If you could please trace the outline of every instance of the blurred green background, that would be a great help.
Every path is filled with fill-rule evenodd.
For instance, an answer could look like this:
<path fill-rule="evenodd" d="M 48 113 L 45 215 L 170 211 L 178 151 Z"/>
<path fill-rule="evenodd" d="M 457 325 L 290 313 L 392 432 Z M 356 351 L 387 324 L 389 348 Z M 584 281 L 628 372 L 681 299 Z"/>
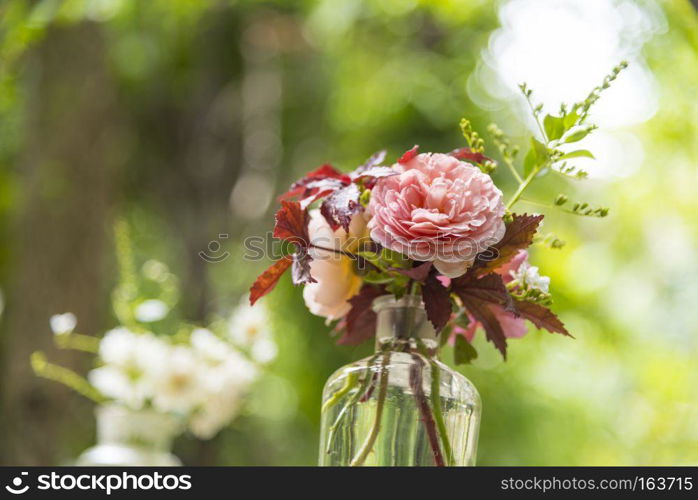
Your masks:
<path fill-rule="evenodd" d="M 588 166 L 591 178 L 574 185 L 552 178 L 528 197 L 547 204 L 562 190 L 579 199 L 611 207 L 608 219 L 592 220 L 547 211 L 545 228 L 568 243 L 562 250 L 534 249 L 533 261 L 552 279 L 555 307 L 576 340 L 535 332 L 512 342 L 508 363 L 479 338 L 480 359 L 463 371 L 480 390 L 484 407 L 478 463 L 482 465 L 605 465 L 698 464 L 698 140 L 698 15 L 688 0 L 511 0 L 507 1 L 443 0 L 206 1 L 202 0 L 2 0 L 0 7 L 0 278 L 1 342 L 0 463 L 31 465 L 68 463 L 95 440 L 92 405 L 67 389 L 32 375 L 28 354 L 41 348 L 54 360 L 83 372 L 91 365 L 87 357 L 54 349 L 47 319 L 56 312 L 75 311 L 83 332 L 100 332 L 115 325 L 108 296 L 116 281 L 112 226 L 117 217 L 125 217 L 133 227 L 137 257 L 163 259 L 183 281 L 182 315 L 195 322 L 229 311 L 268 262 L 243 262 L 243 238 L 271 230 L 276 195 L 305 171 L 327 161 L 348 170 L 384 146 L 392 159 L 417 142 L 426 151 L 447 151 L 463 145 L 457 122 L 466 115 L 483 134 L 491 120 L 519 140 L 529 127 L 515 84 L 525 80 L 550 111 L 562 100 L 580 100 L 622 58 L 631 64 L 599 103 L 593 119 L 602 128 L 587 141 L 599 160 Z M 180 437 L 174 451 L 189 465 L 304 465 L 316 463 L 320 391 L 325 380 L 337 367 L 368 354 L 373 346 L 337 347 L 322 320 L 307 313 L 299 291 L 285 281 L 264 301 L 271 308 L 280 355 L 254 389 L 239 419 L 209 443 Z M 514 187 L 504 168 L 494 176 L 505 192 Z M 218 263 L 205 262 L 200 252 L 229 256 Z M 517 211 L 540 209 L 522 202 Z"/>

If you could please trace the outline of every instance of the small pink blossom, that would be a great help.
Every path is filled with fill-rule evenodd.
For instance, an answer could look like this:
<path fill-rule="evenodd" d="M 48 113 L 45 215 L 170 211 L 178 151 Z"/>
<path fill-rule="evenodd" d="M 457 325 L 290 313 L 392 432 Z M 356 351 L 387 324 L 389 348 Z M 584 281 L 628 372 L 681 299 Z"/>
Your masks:
<path fill-rule="evenodd" d="M 464 274 L 477 254 L 500 240 L 506 231 L 502 217 L 505 211 L 501 192 L 494 184 L 489 176 L 483 173 L 476 167 L 445 154 L 424 153 L 416 156 L 403 164 L 397 164 L 392 167 L 400 170 L 400 174 L 378 180 L 373 190 L 368 209 L 373 217 L 369 223 L 371 237 L 384 246 L 419 261 L 432 261 L 439 272 L 448 277 L 456 277 Z"/>
<path fill-rule="evenodd" d="M 496 269 L 495 268 L 495 272 L 501 275 L 502 279 L 505 284 L 510 282 L 514 279 L 511 272 L 516 272 L 521 266 L 523 264 L 527 262 L 529 256 L 527 250 L 521 249 L 507 262 Z"/>
<path fill-rule="evenodd" d="M 522 337 L 526 334 L 528 329 L 524 319 L 520 317 L 516 317 L 513 313 L 506 311 L 502 306 L 496 305 L 488 306 L 500 324 L 504 333 L 507 338 L 518 338 Z M 502 281 L 506 284 L 513 280 L 512 272 L 516 272 L 520 267 L 528 262 L 528 252 L 525 250 L 519 250 L 517 254 L 506 263 L 496 269 L 495 272 L 501 275 Z M 469 322 L 467 328 L 455 327 L 449 340 L 452 344 L 455 339 L 455 335 L 464 335 L 471 343 L 477 330 L 482 324 L 469 314 L 468 315 Z M 448 284 L 442 282 L 444 286 L 448 286 Z"/>

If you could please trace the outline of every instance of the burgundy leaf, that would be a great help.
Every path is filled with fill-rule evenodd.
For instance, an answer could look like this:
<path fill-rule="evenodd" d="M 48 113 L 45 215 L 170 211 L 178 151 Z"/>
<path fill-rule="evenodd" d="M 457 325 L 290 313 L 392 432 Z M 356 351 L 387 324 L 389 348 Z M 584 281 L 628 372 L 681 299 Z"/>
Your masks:
<path fill-rule="evenodd" d="M 279 197 L 280 200 L 286 200 L 296 198 L 300 198 L 304 209 L 315 200 L 332 192 L 352 182 L 349 176 L 338 171 L 329 164 L 325 164 L 315 170 L 307 174 L 302 178 L 292 184 L 287 192 Z"/>
<path fill-rule="evenodd" d="M 360 166 L 355 169 L 350 175 L 353 180 L 357 179 L 362 176 L 363 176 L 366 171 L 381 164 L 385 160 L 386 154 L 386 150 L 382 150 L 375 153 L 370 157 Z"/>
<path fill-rule="evenodd" d="M 430 273 L 426 279 L 422 294 L 427 316 L 438 334 L 450 319 L 452 310 L 449 291 L 437 278 L 435 273 Z"/>
<path fill-rule="evenodd" d="M 301 204 L 301 208 L 306 208 L 317 200 L 329 195 L 345 186 L 346 184 L 342 179 L 326 178 L 324 179 L 318 179 L 310 182 L 306 185 L 302 194 L 298 197 Z"/>
<path fill-rule="evenodd" d="M 384 291 L 380 288 L 374 287 L 370 285 L 364 285 L 361 289 L 359 293 L 350 299 L 351 308 L 347 314 L 345 320 L 345 330 L 343 336 L 338 340 L 338 344 L 353 345 L 357 345 L 374 336 L 376 325 L 376 314 L 372 309 L 372 302 L 379 296 L 384 295 Z"/>
<path fill-rule="evenodd" d="M 500 275 L 495 273 L 491 273 L 479 278 L 472 273 L 468 273 L 458 278 L 453 279 L 451 283 L 451 291 L 456 294 L 463 300 L 467 297 L 481 302 L 503 306 L 505 310 L 517 314 L 513 301 Z"/>
<path fill-rule="evenodd" d="M 334 231 L 342 226 L 348 233 L 352 216 L 362 209 L 359 200 L 361 193 L 357 185 L 351 184 L 341 189 L 336 191 L 326 198 L 320 207 L 320 211 Z"/>
<path fill-rule="evenodd" d="M 496 348 L 500 351 L 506 361 L 507 340 L 501 325 L 499 321 L 486 302 L 469 295 L 467 295 L 461 298 L 465 307 L 468 311 L 477 321 L 481 323 L 486 335 L 487 339 L 494 344 Z"/>
<path fill-rule="evenodd" d="M 293 261 L 292 268 L 292 281 L 294 285 L 313 283 L 318 282 L 311 276 L 310 267 L 310 263 L 312 258 L 306 249 L 299 249 L 292 257 Z"/>
<path fill-rule="evenodd" d="M 488 273 L 509 262 L 519 250 L 527 248 L 531 243 L 539 225 L 543 218 L 543 215 L 513 214 L 513 220 L 507 224 L 505 234 L 499 242 L 488 248 L 485 252 L 481 252 L 476 258 L 473 268 L 480 274 Z"/>
<path fill-rule="evenodd" d="M 463 148 L 456 149 L 448 153 L 451 156 L 453 156 L 459 159 L 478 164 L 483 164 L 487 161 L 493 161 L 488 157 L 481 153 L 472 151 L 469 147 L 465 147 Z"/>
<path fill-rule="evenodd" d="M 411 149 L 407 151 L 398 159 L 398 163 L 403 164 L 407 163 L 408 162 L 414 158 L 418 153 L 419 146 L 415 144 Z"/>
<path fill-rule="evenodd" d="M 390 268 L 391 271 L 395 271 L 408 277 L 416 281 L 421 282 L 425 282 L 433 266 L 433 262 L 424 262 L 415 267 L 410 269 L 394 268 Z"/>
<path fill-rule="evenodd" d="M 294 201 L 284 201 L 281 202 L 281 207 L 275 217 L 275 224 L 273 236 L 276 238 L 294 243 L 302 247 L 306 247 L 309 242 L 308 230 L 307 228 L 309 217 L 307 210 L 301 208 L 300 202 Z"/>
<path fill-rule="evenodd" d="M 361 172 L 352 177 L 354 181 L 357 180 L 366 178 L 370 178 L 375 179 L 379 178 L 392 176 L 401 174 L 397 170 L 391 167 L 387 166 L 375 166 Z"/>
<path fill-rule="evenodd" d="M 520 316 L 528 320 L 538 328 L 542 328 L 552 333 L 559 333 L 563 335 L 572 337 L 558 317 L 551 311 L 547 308 L 539 304 L 516 300 L 515 304 Z"/>
<path fill-rule="evenodd" d="M 275 286 L 280 278 L 291 264 L 292 260 L 290 256 L 284 256 L 284 257 L 276 261 L 257 278 L 250 289 L 250 304 L 254 305 L 256 301 L 271 291 Z"/>

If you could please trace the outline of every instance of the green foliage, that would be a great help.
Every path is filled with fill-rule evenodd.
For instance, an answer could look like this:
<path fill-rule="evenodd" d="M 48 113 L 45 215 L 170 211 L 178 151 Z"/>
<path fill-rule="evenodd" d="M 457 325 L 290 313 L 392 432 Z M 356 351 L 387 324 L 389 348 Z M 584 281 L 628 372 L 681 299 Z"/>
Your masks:
<path fill-rule="evenodd" d="M 455 335 L 454 354 L 454 363 L 457 365 L 468 364 L 478 357 L 477 350 L 461 335 Z"/>
<path fill-rule="evenodd" d="M 474 152 L 480 153 L 484 153 L 485 149 L 485 143 L 484 141 L 477 132 L 473 130 L 471 122 L 463 117 L 460 122 L 461 131 L 468 144 L 469 148 Z"/>

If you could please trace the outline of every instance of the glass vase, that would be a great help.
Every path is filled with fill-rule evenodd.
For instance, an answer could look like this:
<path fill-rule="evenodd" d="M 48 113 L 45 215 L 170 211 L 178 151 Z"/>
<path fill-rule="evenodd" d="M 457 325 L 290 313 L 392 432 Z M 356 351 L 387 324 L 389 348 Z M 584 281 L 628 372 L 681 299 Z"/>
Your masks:
<path fill-rule="evenodd" d="M 84 466 L 178 466 L 182 465 L 179 459 L 170 452 L 174 438 L 182 432 L 182 423 L 174 416 L 160 413 L 150 410 L 133 410 L 114 404 L 108 404 L 96 407 L 97 431 L 97 444 L 83 452 L 77 460 L 75 465 Z"/>
<path fill-rule="evenodd" d="M 428 320 L 420 298 L 409 295 L 397 300 L 392 296 L 381 296 L 373 302 L 373 310 L 377 313 L 376 334 L 376 352 L 372 356 L 341 368 L 330 377 L 324 388 L 321 421 L 320 466 L 462 466 L 475 464 L 481 406 L 478 392 L 467 379 L 438 360 L 438 340 L 434 329 Z"/>

